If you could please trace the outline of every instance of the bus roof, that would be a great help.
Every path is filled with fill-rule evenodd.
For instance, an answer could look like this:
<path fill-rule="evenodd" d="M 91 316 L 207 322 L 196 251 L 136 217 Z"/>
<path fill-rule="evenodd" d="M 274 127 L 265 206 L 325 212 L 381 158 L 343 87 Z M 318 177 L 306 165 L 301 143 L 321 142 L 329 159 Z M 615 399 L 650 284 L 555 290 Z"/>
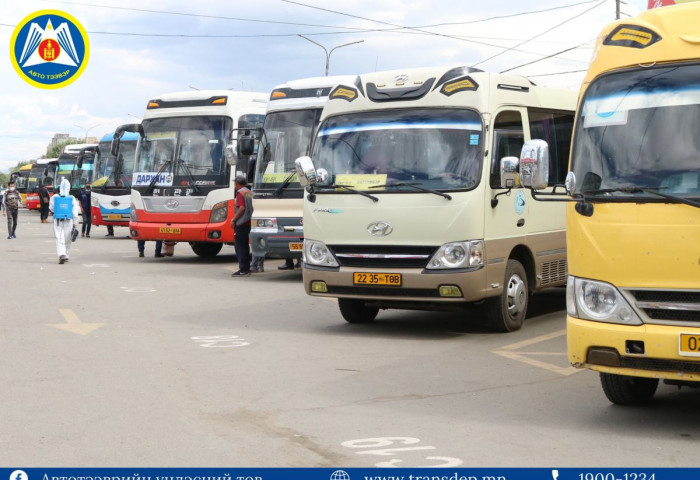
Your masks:
<path fill-rule="evenodd" d="M 308 108 L 323 108 L 323 107 L 332 88 L 340 84 L 344 84 L 353 85 L 358 76 L 325 76 L 323 77 L 313 77 L 288 81 L 288 82 L 275 86 L 271 92 L 267 106 L 267 112 Z"/>
<path fill-rule="evenodd" d="M 150 100 L 147 105 L 143 119 L 199 115 L 213 115 L 217 116 L 234 113 L 238 114 L 253 113 L 264 114 L 267 101 L 268 94 L 259 92 L 239 92 L 227 90 L 199 90 L 195 91 L 174 92 L 161 95 Z"/>
<path fill-rule="evenodd" d="M 124 132 L 120 140 L 121 142 L 136 141 L 139 139 L 139 134 L 134 132 Z M 111 142 L 114 137 L 114 131 L 106 134 L 100 139 L 100 143 L 107 142 Z"/>
<path fill-rule="evenodd" d="M 482 112 L 491 112 L 503 105 L 524 105 L 574 111 L 576 104 L 576 92 L 572 90 L 537 86 L 525 77 L 507 74 L 491 73 L 464 66 L 443 66 L 385 71 L 359 75 L 357 84 L 337 86 L 331 93 L 322 114 L 322 118 L 341 113 L 389 109 L 426 107 L 439 108 L 470 107 Z"/>
<path fill-rule="evenodd" d="M 72 153 L 77 154 L 82 148 L 97 146 L 97 144 L 70 144 L 65 146 L 62 153 Z"/>
<path fill-rule="evenodd" d="M 661 64 L 671 62 L 698 60 L 698 26 L 700 22 L 700 4 L 688 3 L 647 10 L 635 17 L 613 22 L 607 25 L 598 37 L 594 51 L 594 56 L 582 86 L 582 92 L 593 79 L 603 73 L 617 69 L 641 65 Z"/>
<path fill-rule="evenodd" d="M 30 164 L 26 164 L 21 166 L 18 170 L 19 171 L 24 171 L 31 170 L 32 166 L 31 162 Z"/>

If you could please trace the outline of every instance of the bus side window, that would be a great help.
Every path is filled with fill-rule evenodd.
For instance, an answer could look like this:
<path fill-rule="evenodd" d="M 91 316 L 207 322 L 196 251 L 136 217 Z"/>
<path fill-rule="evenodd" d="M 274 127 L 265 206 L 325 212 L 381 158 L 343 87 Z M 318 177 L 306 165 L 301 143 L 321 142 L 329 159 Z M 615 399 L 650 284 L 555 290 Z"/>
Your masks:
<path fill-rule="evenodd" d="M 547 141 L 549 153 L 549 185 L 563 184 L 567 173 L 574 118 L 574 112 L 546 111 L 539 109 L 528 109 L 530 132 L 531 139 L 539 139 Z"/>
<path fill-rule="evenodd" d="M 490 184 L 491 188 L 500 189 L 500 161 L 503 157 L 514 156 L 519 158 L 524 141 L 523 125 L 521 113 L 517 111 L 502 111 L 496 117 L 494 124 L 494 129 L 492 153 L 491 157 Z"/>

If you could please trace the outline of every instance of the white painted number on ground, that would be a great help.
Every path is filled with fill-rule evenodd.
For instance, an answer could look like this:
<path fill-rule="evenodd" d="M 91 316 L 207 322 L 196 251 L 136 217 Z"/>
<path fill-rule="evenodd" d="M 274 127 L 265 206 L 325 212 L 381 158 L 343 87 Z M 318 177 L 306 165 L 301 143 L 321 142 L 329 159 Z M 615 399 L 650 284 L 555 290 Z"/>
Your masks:
<path fill-rule="evenodd" d="M 235 335 L 221 335 L 217 336 L 201 336 L 191 337 L 191 339 L 199 343 L 200 347 L 219 348 L 225 348 L 240 347 L 250 345 L 250 343 Z"/>
<path fill-rule="evenodd" d="M 355 453 L 359 455 L 395 456 L 413 451 L 428 450 L 435 450 L 436 446 L 416 445 L 420 443 L 420 439 L 413 437 L 375 437 L 345 441 L 341 445 L 354 449 L 363 449 Z M 426 465 L 415 465 L 414 468 L 448 467 L 454 467 L 464 464 L 461 459 L 452 457 L 432 456 L 425 456 L 426 461 L 427 460 L 440 462 Z M 377 467 L 396 467 L 404 461 L 399 458 L 392 458 L 391 460 L 379 462 L 374 465 Z"/>

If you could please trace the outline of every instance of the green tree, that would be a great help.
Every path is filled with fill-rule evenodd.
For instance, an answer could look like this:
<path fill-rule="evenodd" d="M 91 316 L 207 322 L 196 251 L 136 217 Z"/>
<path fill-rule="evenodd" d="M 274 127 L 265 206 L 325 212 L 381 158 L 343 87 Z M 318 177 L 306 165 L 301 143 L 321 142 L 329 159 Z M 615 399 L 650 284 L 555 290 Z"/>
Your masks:
<path fill-rule="evenodd" d="M 6 186 L 9 181 L 10 174 L 1 173 L 0 171 L 0 186 Z"/>
<path fill-rule="evenodd" d="M 41 157 L 44 158 L 57 158 L 63 150 L 66 145 L 83 143 L 84 142 L 80 139 L 71 138 L 63 142 L 58 143 L 53 147 L 47 150 L 47 154 Z"/>

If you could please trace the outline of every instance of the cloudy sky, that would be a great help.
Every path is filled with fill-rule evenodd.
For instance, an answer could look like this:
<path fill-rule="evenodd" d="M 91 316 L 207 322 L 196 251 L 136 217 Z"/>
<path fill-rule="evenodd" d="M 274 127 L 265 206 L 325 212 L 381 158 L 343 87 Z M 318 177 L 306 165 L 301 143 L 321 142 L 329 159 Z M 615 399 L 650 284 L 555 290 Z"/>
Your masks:
<path fill-rule="evenodd" d="M 228 89 L 266 92 L 285 81 L 324 74 L 326 56 L 322 48 L 298 36 L 304 35 L 330 49 L 351 42 L 364 42 L 335 49 L 330 58 L 330 76 L 414 67 L 461 64 L 497 72 L 541 60 L 511 71 L 529 76 L 535 83 L 577 90 L 589 61 L 595 36 L 615 15 L 615 0 L 402 0 L 346 0 L 338 3 L 319 0 L 98 0 L 40 0 L 2 1 L 0 7 L 0 171 L 7 172 L 20 161 L 40 158 L 55 133 L 67 133 L 75 137 L 100 136 L 123 123 L 131 123 L 141 116 L 149 99 L 164 93 L 195 89 Z M 40 10 L 60 10 L 75 17 L 89 34 L 90 60 L 81 77 L 64 88 L 48 90 L 29 85 L 15 73 L 8 53 L 13 28 L 30 14 Z M 631 16 L 646 8 L 647 0 L 624 0 L 621 11 Z"/>

